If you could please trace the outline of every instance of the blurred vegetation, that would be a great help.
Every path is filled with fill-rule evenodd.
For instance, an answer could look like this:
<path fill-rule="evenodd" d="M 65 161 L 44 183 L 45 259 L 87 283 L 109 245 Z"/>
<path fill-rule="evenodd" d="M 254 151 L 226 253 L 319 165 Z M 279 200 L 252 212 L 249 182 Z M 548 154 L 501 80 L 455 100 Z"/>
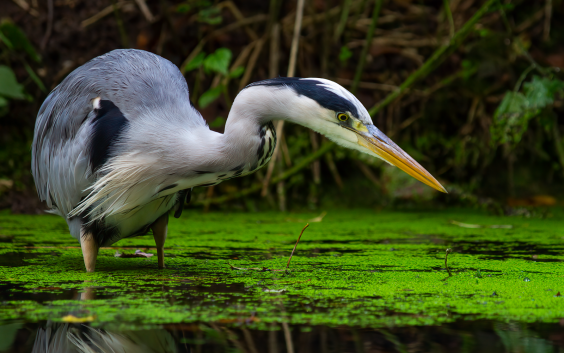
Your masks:
<path fill-rule="evenodd" d="M 302 127 L 286 125 L 279 141 L 279 154 L 270 169 L 265 168 L 251 176 L 194 191 L 193 205 L 250 210 L 366 206 L 479 204 L 504 212 L 507 206 L 548 206 L 562 199 L 564 188 L 564 141 L 562 136 L 564 45 L 563 0 L 305 0 L 295 76 L 329 78 L 352 90 L 372 114 L 374 123 L 441 181 L 451 193 L 443 196 L 375 158 L 331 146 L 325 138 Z M 92 58 L 117 48 L 138 48 L 156 53 L 174 62 L 186 76 L 192 100 L 213 129 L 222 132 L 232 101 L 240 89 L 251 82 L 287 73 L 296 17 L 296 1 L 269 0 L 225 1 L 190 0 L 186 1 L 154 0 L 117 1 L 103 0 L 11 0 L 0 2 L 0 144 L 0 208 L 10 208 L 15 212 L 40 212 L 43 208 L 37 199 L 30 171 L 30 148 L 36 114 L 47 95 L 70 72 Z"/>

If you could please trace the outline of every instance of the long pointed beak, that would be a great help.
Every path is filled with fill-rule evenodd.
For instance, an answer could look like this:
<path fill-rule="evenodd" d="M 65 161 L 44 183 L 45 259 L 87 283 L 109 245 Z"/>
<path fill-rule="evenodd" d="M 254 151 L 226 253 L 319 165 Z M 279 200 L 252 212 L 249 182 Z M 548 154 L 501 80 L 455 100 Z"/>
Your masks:
<path fill-rule="evenodd" d="M 448 193 L 444 187 L 426 170 L 410 156 L 378 129 L 373 125 L 366 125 L 368 132 L 354 130 L 359 136 L 358 142 L 362 146 L 368 149 L 381 158 L 393 165 L 399 168 L 411 176 L 429 186 L 441 192 Z"/>

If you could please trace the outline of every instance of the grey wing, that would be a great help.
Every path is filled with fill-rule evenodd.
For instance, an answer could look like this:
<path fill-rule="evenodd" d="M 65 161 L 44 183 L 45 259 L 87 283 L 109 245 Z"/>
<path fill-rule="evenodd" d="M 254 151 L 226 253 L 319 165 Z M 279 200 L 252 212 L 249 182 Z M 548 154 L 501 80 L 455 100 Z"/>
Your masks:
<path fill-rule="evenodd" d="M 107 158 L 117 154 L 123 143 L 119 144 L 114 140 L 126 138 L 119 132 L 128 128 L 128 122 L 152 111 L 166 107 L 168 116 L 178 119 L 186 126 L 205 125 L 203 118 L 198 114 L 186 114 L 194 109 L 190 106 L 188 87 L 184 78 L 176 66 L 164 58 L 147 52 L 136 50 L 115 50 L 94 59 L 75 70 L 58 86 L 53 90 L 41 107 L 36 122 L 32 151 L 32 171 L 39 196 L 55 212 L 65 216 L 88 194 L 88 188 L 95 182 L 97 165 L 93 165 L 93 158 L 105 162 Z M 93 100 L 98 97 L 103 101 L 110 102 L 122 119 L 118 126 L 110 120 L 105 126 L 101 124 L 93 105 Z"/>
<path fill-rule="evenodd" d="M 93 114 L 91 100 L 97 96 L 93 93 L 80 96 L 73 96 L 61 89 L 55 89 L 44 102 L 40 109 L 36 122 L 32 151 L 32 172 L 40 199 L 45 201 L 51 210 L 65 217 L 85 194 L 88 187 L 91 183 L 91 171 L 89 167 L 88 145 L 91 126 L 81 123 Z"/>

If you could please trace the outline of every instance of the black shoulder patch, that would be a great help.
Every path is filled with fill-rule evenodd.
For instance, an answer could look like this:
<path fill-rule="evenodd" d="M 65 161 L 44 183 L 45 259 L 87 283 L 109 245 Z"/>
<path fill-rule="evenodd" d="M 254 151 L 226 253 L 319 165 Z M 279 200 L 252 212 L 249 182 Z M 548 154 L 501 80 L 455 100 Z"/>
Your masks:
<path fill-rule="evenodd" d="M 164 191 L 174 188 L 178 186 L 179 185 L 175 183 L 173 184 L 172 184 L 163 188 L 157 192 L 157 194 Z"/>
<path fill-rule="evenodd" d="M 113 142 L 117 140 L 128 125 L 128 121 L 118 107 L 108 100 L 100 100 L 100 108 L 95 110 L 95 116 L 92 121 L 93 125 L 93 132 L 90 144 L 90 163 L 93 171 L 99 169 L 102 165 L 106 163 L 110 156 L 110 148 Z"/>
<path fill-rule="evenodd" d="M 327 109 L 337 112 L 351 112 L 356 118 L 360 115 L 355 104 L 349 100 L 329 90 L 323 86 L 323 82 L 309 79 L 305 80 L 297 77 L 278 77 L 252 83 L 245 87 L 246 88 L 256 86 L 285 86 L 291 89 L 300 96 L 302 95 L 316 101 L 321 106 Z"/>

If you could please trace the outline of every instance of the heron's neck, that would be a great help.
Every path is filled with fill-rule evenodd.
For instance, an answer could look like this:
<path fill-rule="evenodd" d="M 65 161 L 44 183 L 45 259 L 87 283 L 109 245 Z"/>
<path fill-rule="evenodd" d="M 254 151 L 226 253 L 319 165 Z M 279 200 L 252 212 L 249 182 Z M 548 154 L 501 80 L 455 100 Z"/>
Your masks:
<path fill-rule="evenodd" d="M 244 174 L 252 172 L 268 162 L 276 144 L 276 135 L 271 121 L 278 120 L 283 120 L 313 128 L 304 113 L 313 110 L 316 104 L 311 100 L 298 99 L 297 95 L 288 89 L 259 86 L 244 89 L 236 96 L 226 123 L 224 134 L 219 138 L 221 147 L 213 150 L 219 151 L 212 158 L 217 161 L 221 161 L 222 168 L 237 168 L 244 166 Z M 313 104 L 313 107 L 303 105 Z"/>

